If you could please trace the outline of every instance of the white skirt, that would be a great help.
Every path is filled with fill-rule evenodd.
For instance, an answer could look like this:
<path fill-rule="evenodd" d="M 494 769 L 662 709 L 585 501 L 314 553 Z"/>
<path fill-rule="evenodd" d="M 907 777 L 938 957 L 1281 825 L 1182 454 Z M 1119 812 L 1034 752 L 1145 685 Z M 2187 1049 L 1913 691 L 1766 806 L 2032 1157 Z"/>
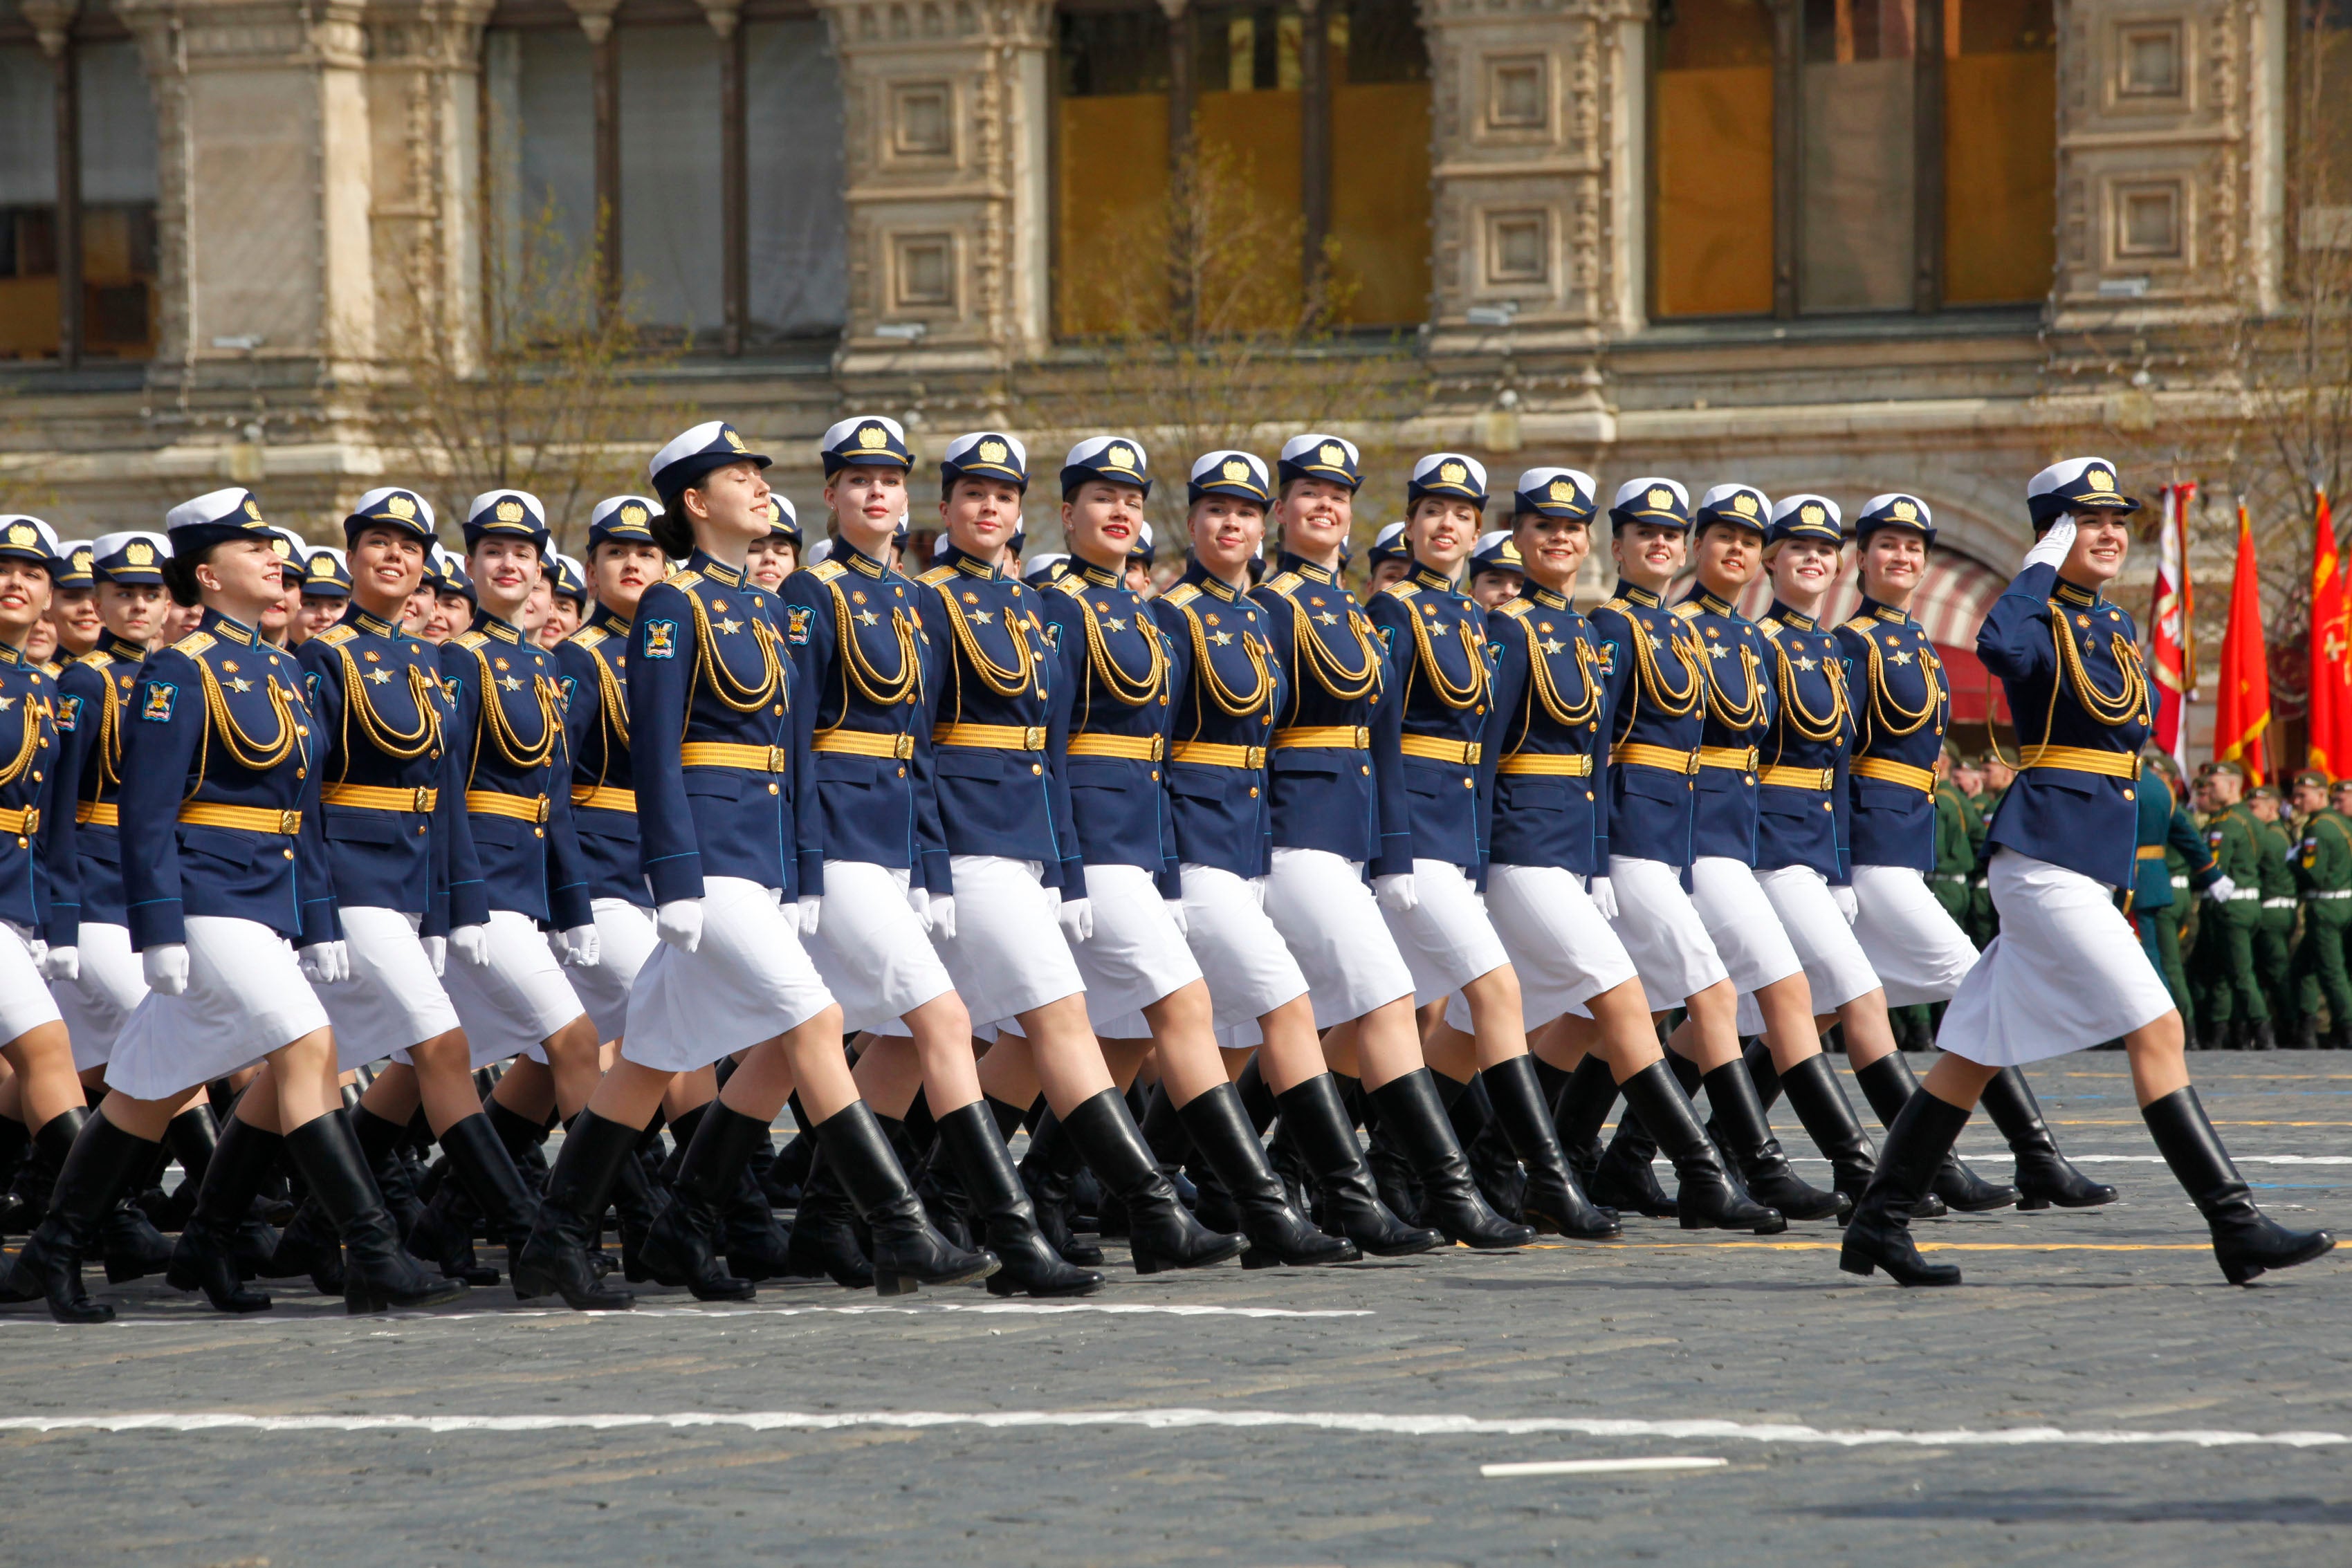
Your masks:
<path fill-rule="evenodd" d="M 1954 994 L 1938 1031 L 1940 1049 L 1983 1066 L 2001 1067 L 2044 1060 L 2116 1040 L 2170 1013 L 2175 1006 L 2163 978 L 2149 961 L 2132 922 L 2114 905 L 2112 888 L 2077 873 L 2002 848 L 1990 862 L 1989 881 L 2002 928 Z"/>
<path fill-rule="evenodd" d="M 1114 1022 L 1124 1027 L 1146 1007 L 1202 978 L 1203 972 L 1169 912 L 1150 872 L 1129 864 L 1088 865 L 1085 877 L 1093 915 L 1093 936 L 1070 950 L 1085 987 L 1089 1021 L 1100 1036 Z"/>
<path fill-rule="evenodd" d="M 1885 988 L 1890 1008 L 1944 1001 L 1953 997 L 1978 960 L 1977 949 L 1927 888 L 1921 872 L 1906 866 L 1857 865 L 1852 873 L 1858 912 L 1853 929 L 1867 958 Z"/>
<path fill-rule="evenodd" d="M 565 969 L 565 976 L 578 999 L 597 1030 L 600 1042 L 619 1039 L 624 1027 L 630 991 L 637 973 L 658 944 L 650 910 L 609 894 L 591 900 L 600 948 L 598 965 Z"/>
<path fill-rule="evenodd" d="M 1259 1019 L 1307 992 L 1306 977 L 1265 911 L 1266 878 L 1244 879 L 1223 868 L 1188 862 L 1181 867 L 1187 943 L 1209 986 L 1220 1047 L 1231 1050 L 1248 1049 L 1263 1043 Z"/>
<path fill-rule="evenodd" d="M 661 943 L 637 973 L 623 1032 L 622 1056 L 656 1071 L 685 1073 L 787 1032 L 832 1006 L 834 1001 L 780 904 L 781 894 L 747 879 L 706 876 L 702 936 L 694 953 Z"/>
<path fill-rule="evenodd" d="M 330 1025 L 328 1013 L 300 972 L 292 945 L 267 925 L 243 918 L 190 915 L 184 922 L 191 972 L 185 994 L 170 998 L 150 991 L 127 1019 L 107 1066 L 107 1085 L 138 1100 L 163 1100 L 257 1062 L 270 1052 Z"/>
<path fill-rule="evenodd" d="M 1494 864 L 1489 867 L 1486 910 L 1517 975 L 1521 993 L 1524 1027 L 1530 1031 L 1572 1010 L 1581 1017 L 1588 999 L 1636 977 L 1635 967 L 1621 940 L 1591 900 L 1583 878 L 1560 867 Z M 1469 1031 L 1473 1020 L 1465 999 L 1457 992 L 1447 1003 L 1445 1021 L 1456 1030 Z"/>
<path fill-rule="evenodd" d="M 1471 882 L 1461 867 L 1439 860 L 1415 859 L 1412 874 L 1418 903 L 1412 910 L 1402 914 L 1381 910 L 1413 981 L 1417 1006 L 1444 998 L 1473 980 L 1509 963 L 1509 956 Z"/>
<path fill-rule="evenodd" d="M 1814 1013 L 1824 1014 L 1880 988 L 1880 982 L 1853 928 L 1841 912 L 1822 873 L 1808 866 L 1791 866 L 1757 873 L 1757 882 L 1770 903 L 1806 976 Z M 1742 990 L 1737 1027 L 1742 1036 L 1762 1033 L 1763 1020 L 1751 992 Z"/>
<path fill-rule="evenodd" d="M 581 1002 L 532 918 L 511 910 L 494 910 L 488 923 L 488 962 L 478 967 L 458 956 L 453 945 L 441 983 L 467 1033 L 472 1062 L 478 1068 L 520 1055 L 544 1062 L 543 1041 L 583 1014 Z M 393 1052 L 394 1061 L 406 1061 L 405 1049 Z"/>
<path fill-rule="evenodd" d="M 422 916 L 383 907 L 365 906 L 341 908 L 340 916 L 352 968 L 351 978 L 318 990 L 336 1033 L 339 1066 L 346 1071 L 400 1052 L 403 1060 L 411 1047 L 459 1028 L 459 1019 L 439 977 L 434 975 L 418 935 Z"/>
<path fill-rule="evenodd" d="M 31 952 L 29 934 L 13 924 L 0 921 L 0 1044 L 11 1043 L 32 1030 L 61 1019 L 60 1009 L 47 985 L 40 977 Z"/>
<path fill-rule="evenodd" d="M 115 924 L 83 922 L 76 938 L 80 968 L 76 981 L 53 983 L 56 1004 L 69 1031 L 77 1072 L 104 1064 L 110 1059 L 117 1036 L 147 991 L 142 958 L 132 951 L 128 928 Z"/>
<path fill-rule="evenodd" d="M 952 980 L 907 898 L 910 872 L 867 862 L 829 861 L 824 867 L 824 892 L 817 932 L 803 944 L 826 988 L 844 1008 L 846 1032 L 877 1030 L 955 988 Z M 958 919 L 962 918 L 962 900 L 957 899 Z"/>
<path fill-rule="evenodd" d="M 933 936 L 933 945 L 967 1008 L 976 1037 L 988 1038 L 1020 1014 L 1085 989 L 1084 982 L 1056 920 L 1053 901 L 1042 884 L 1041 863 L 994 856 L 951 856 L 957 929 L 954 938 Z M 887 1036 L 907 1036 L 904 1024 L 894 1022 L 874 1031 Z"/>
<path fill-rule="evenodd" d="M 1319 1030 L 1355 1019 L 1391 1001 L 1415 995 L 1415 981 L 1362 873 L 1361 864 L 1326 851 L 1293 848 L 1275 848 L 1265 892 L 1265 913 L 1290 949 L 1306 981 Z"/>
<path fill-rule="evenodd" d="M 1688 998 L 1727 978 L 1727 971 L 1690 895 L 1684 891 L 1678 869 L 1658 861 L 1612 855 L 1609 875 L 1619 913 L 1612 925 L 1643 984 L 1653 1012 L 1678 1008 Z"/>
<path fill-rule="evenodd" d="M 1692 901 L 1727 973 L 1740 993 L 1749 993 L 1802 972 L 1800 959 L 1769 899 L 1766 896 L 1751 866 L 1728 857 L 1697 858 L 1691 868 Z"/>

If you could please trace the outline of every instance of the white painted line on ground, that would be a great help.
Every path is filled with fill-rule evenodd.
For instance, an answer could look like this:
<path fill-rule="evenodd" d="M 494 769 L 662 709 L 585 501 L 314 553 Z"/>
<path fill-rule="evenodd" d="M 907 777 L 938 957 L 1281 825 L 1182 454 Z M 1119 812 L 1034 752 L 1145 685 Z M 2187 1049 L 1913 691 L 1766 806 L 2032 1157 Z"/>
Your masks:
<path fill-rule="evenodd" d="M 1561 1435 L 1608 1438 L 1726 1439 L 1798 1445 L 2006 1448 L 2150 1446 L 2315 1448 L 2352 1444 L 2352 1434 L 2326 1431 L 2259 1432 L 2224 1429 L 2072 1430 L 2052 1427 L 1972 1429 L 1822 1428 L 1789 1423 L 1752 1423 L 1705 1418 L 1669 1420 L 1551 1417 L 1484 1418 L 1455 1415 L 1393 1415 L 1197 1408 L 1103 1409 L 959 1412 L 690 1412 L 629 1414 L 264 1416 L 226 1411 L 0 1417 L 0 1432 L 315 1433 L 319 1432 L 524 1433 L 583 1430 L 732 1428 L 753 1431 L 827 1431 L 863 1427 L 910 1429 L 971 1427 L 989 1428 L 1292 1429 L 1410 1437 Z"/>
<path fill-rule="evenodd" d="M 1726 1467 L 1730 1461 L 1722 1458 L 1686 1456 L 1658 1456 L 1639 1458 L 1487 1464 L 1479 1467 L 1482 1477 L 1492 1479 L 1523 1477 L 1702 1470 Z"/>
<path fill-rule="evenodd" d="M 2352 1165 L 2351 1155 L 2243 1155 L 2233 1153 L 2231 1157 L 2237 1165 L 2329 1166 Z M 2065 1158 L 2077 1165 L 2102 1164 L 2163 1164 L 2163 1156 L 2157 1154 L 2080 1154 L 2068 1150 Z M 1988 1148 L 1980 1150 L 1956 1149 L 1954 1153 L 1963 1159 L 1991 1163 L 2010 1156 L 2006 1148 Z M 1829 1164 L 1825 1156 L 1790 1155 L 1791 1163 Z"/>
<path fill-rule="evenodd" d="M 992 1301 L 982 1303 L 861 1304 L 745 1307 L 646 1306 L 613 1312 L 576 1312 L 565 1308 L 515 1307 L 478 1312 L 426 1311 L 378 1314 L 360 1322 L 412 1324 L 432 1322 L 467 1323 L 527 1319 L 589 1319 L 623 1322 L 646 1319 L 725 1320 L 759 1317 L 833 1316 L 917 1316 L 948 1314 L 1053 1317 L 1076 1314 L 1313 1320 L 1359 1318 L 1377 1315 L 1371 1309 L 1295 1309 L 1171 1303 Z M 215 1328 L 230 1323 L 265 1324 L 272 1321 L 260 1315 L 221 1317 L 208 1314 L 195 1318 L 119 1320 L 110 1327 L 182 1327 L 195 1323 Z M 51 1322 L 40 1316 L 0 1317 L 0 1327 L 48 1327 Z M 298 1293 L 290 1284 L 285 1287 L 289 1296 Z M 307 1317 L 278 1322 L 311 1322 Z"/>

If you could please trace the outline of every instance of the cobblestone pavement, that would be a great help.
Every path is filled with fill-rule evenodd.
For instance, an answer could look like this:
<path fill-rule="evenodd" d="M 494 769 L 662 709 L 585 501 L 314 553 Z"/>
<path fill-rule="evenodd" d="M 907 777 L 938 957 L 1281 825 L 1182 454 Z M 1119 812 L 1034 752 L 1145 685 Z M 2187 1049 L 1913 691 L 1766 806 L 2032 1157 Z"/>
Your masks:
<path fill-rule="evenodd" d="M 1833 1227 L 1802 1226 L 1776 1239 L 1697 1235 L 1635 1219 L 1623 1243 L 1433 1257 L 1320 1271 L 1133 1276 L 1115 1249 L 1112 1284 L 1078 1311 L 993 1301 L 977 1288 L 928 1291 L 896 1305 L 813 1283 L 765 1288 L 752 1307 L 698 1308 L 680 1292 L 647 1291 L 637 1312 L 590 1318 L 519 1308 L 502 1286 L 445 1313 L 358 1319 L 299 1291 L 260 1318 L 227 1321 L 160 1286 L 100 1290 L 123 1313 L 106 1329 L 64 1330 L 22 1308 L 0 1315 L 1 1416 L 332 1416 L 324 1430 L 264 1423 L 136 1431 L 0 1429 L 0 1561 L 270 1565 L 328 1563 L 1191 1563 L 1400 1564 L 1516 1562 L 2336 1563 L 2352 1562 L 2352 1443 L 2210 1442 L 2216 1434 L 2352 1434 L 2352 1248 L 2247 1291 L 2223 1285 L 2196 1216 L 2151 1151 L 2118 1055 L 2081 1055 L 2034 1074 L 2062 1145 L 2125 1196 L 2100 1211 L 1952 1218 L 1920 1229 L 1969 1270 L 1965 1289 L 1911 1293 L 1835 1271 Z M 2210 1109 L 2268 1208 L 2293 1223 L 2352 1223 L 2352 1057 L 2289 1053 L 2191 1059 Z M 1686 1473 L 1481 1477 L 1484 1464 L 1690 1455 L 1728 1463 Z M 587 1427 L 578 1417 L 683 1414 L 768 1420 Z M 361 1426 L 378 1417 L 530 1417 L 453 1430 Z M 2008 1170 L 1981 1121 L 1961 1145 L 1991 1175 Z M 919 1413 L 994 1417 L 1001 1425 L 905 1423 Z M 2161 1431 L 2209 1437 L 2119 1445 L 2107 1435 Z"/>

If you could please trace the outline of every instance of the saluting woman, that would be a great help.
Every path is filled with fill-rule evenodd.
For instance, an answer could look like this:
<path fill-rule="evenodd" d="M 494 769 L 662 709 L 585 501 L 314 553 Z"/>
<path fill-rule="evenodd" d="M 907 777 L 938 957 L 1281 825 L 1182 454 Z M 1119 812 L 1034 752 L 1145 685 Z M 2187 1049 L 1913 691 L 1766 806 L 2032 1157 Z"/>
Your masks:
<path fill-rule="evenodd" d="M 302 698 L 296 661 L 258 639 L 261 613 L 284 599 L 280 560 L 254 497 L 231 487 L 176 507 L 166 518 L 173 551 L 167 579 L 176 601 L 203 606 L 198 630 L 144 661 L 124 744 L 121 815 L 127 915 L 151 990 L 125 1025 L 108 1067 L 109 1096 L 78 1138 L 52 1205 L 50 1228 L 28 1247 L 10 1286 L 43 1290 L 60 1321 L 103 1321 L 111 1313 L 82 1298 L 78 1259 L 89 1225 L 128 1178 L 147 1169 L 166 1124 L 206 1082 L 260 1060 L 268 1064 L 242 1095 L 215 1152 L 168 1278 L 233 1312 L 267 1308 L 268 1298 L 240 1285 L 229 1241 L 282 1145 L 340 1233 L 348 1256 L 343 1290 L 352 1312 L 427 1305 L 462 1296 L 464 1284 L 427 1280 L 404 1252 L 340 1102 L 333 1030 L 304 973 L 335 979 L 346 967 L 318 811 L 320 742 Z"/>
<path fill-rule="evenodd" d="M 768 593 L 745 580 L 745 552 L 771 526 L 766 456 L 750 452 L 732 427 L 714 420 L 685 432 L 654 457 L 648 474 L 663 508 L 654 536 L 684 567 L 641 595 L 626 644 L 630 761 L 639 820 L 641 862 L 656 902 L 656 949 L 633 988 L 621 1050 L 588 1108 L 573 1121 L 550 1179 L 539 1225 L 517 1266 L 518 1288 L 558 1292 L 576 1309 L 628 1307 L 630 1293 L 600 1284 L 587 1259 L 615 1177 L 675 1077 L 742 1051 L 738 1068 L 696 1124 L 666 1209 L 642 1250 L 656 1279 L 686 1282 L 700 1300 L 750 1300 L 755 1284 L 725 1272 L 712 1249 L 713 1231 L 751 1154 L 796 1087 L 822 1147 L 873 1233 L 876 1285 L 882 1293 L 984 1277 L 997 1267 L 993 1254 L 952 1249 L 929 1225 L 874 1114 L 860 1100 L 840 1047 L 842 1015 L 801 945 L 803 904 L 822 898 L 822 859 L 809 876 L 810 753 L 795 742 L 794 695 Z"/>
<path fill-rule="evenodd" d="M 1470 1030 L 1440 1019 L 1424 1042 L 1424 1052 L 1454 1096 L 1462 1092 L 1474 1071 L 1486 1089 L 1510 1149 L 1528 1173 L 1521 1212 L 1540 1231 L 1602 1240 L 1622 1234 L 1614 1215 L 1591 1205 L 1568 1166 L 1528 1054 L 1518 978 L 1473 885 L 1486 859 L 1476 786 L 1491 697 L 1485 609 L 1454 588 L 1454 575 L 1475 543 L 1486 498 L 1484 465 L 1459 454 L 1437 453 L 1420 458 L 1408 483 L 1406 540 L 1413 555 L 1411 574 L 1376 595 L 1367 612 L 1395 665 L 1407 816 L 1402 842 L 1383 829 L 1383 857 L 1373 865 L 1373 887 L 1414 982 L 1420 1006 L 1461 997 Z"/>
<path fill-rule="evenodd" d="M 2315 1259 L 2334 1247 L 2330 1233 L 2284 1228 L 2258 1209 L 2188 1082 L 2181 1017 L 2112 894 L 2135 874 L 2139 750 L 2150 731 L 2150 692 L 2132 619 L 2103 596 L 2126 562 L 2136 501 L 2119 493 L 2115 467 L 2102 457 L 2074 457 L 2046 467 L 2029 483 L 2027 500 L 2038 540 L 1979 632 L 1977 653 L 2001 682 L 2020 725 L 2021 767 L 1989 830 L 1990 886 L 2002 929 L 1954 995 L 1938 1035 L 1944 1054 L 1891 1126 L 1878 1173 L 1847 1227 L 1840 1267 L 1864 1276 L 1881 1267 L 1904 1286 L 1958 1285 L 1958 1266 L 1926 1263 L 1909 1239 L 1907 1220 L 1986 1086 L 2003 1068 L 2124 1039 L 2139 1106 L 2161 1155 L 2208 1222 L 2217 1261 L 2231 1284 Z"/>

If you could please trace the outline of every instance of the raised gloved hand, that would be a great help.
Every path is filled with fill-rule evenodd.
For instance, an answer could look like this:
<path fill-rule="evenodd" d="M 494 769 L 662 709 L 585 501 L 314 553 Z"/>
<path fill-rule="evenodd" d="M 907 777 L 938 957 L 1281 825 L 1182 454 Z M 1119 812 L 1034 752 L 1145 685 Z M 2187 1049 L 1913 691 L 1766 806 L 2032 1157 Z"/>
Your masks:
<path fill-rule="evenodd" d="M 2205 890 L 2206 896 L 2217 902 L 2229 902 L 2237 890 L 2233 880 L 2226 875 L 2217 877 Z"/>
<path fill-rule="evenodd" d="M 1374 877 L 1373 887 L 1379 905 L 1388 912 L 1400 915 L 1409 913 L 1417 908 L 1420 903 L 1412 873 L 1397 873 Z"/>
<path fill-rule="evenodd" d="M 818 929 L 823 901 L 822 895 L 802 894 L 797 901 L 799 934 L 804 937 L 814 936 Z"/>
<path fill-rule="evenodd" d="M 70 945 L 47 947 L 37 965 L 37 972 L 44 980 L 72 982 L 78 980 L 79 969 L 78 946 Z"/>
<path fill-rule="evenodd" d="M 1829 890 L 1836 908 L 1851 926 L 1858 918 L 1858 900 L 1854 888 L 1850 884 L 1832 886 Z"/>
<path fill-rule="evenodd" d="M 1611 880 L 1605 876 L 1596 876 L 1589 880 L 1588 892 L 1592 903 L 1604 918 L 1613 920 L 1618 917 L 1619 908 Z"/>
<path fill-rule="evenodd" d="M 184 995 L 190 977 L 189 948 L 184 944 L 162 944 L 146 949 L 142 952 L 142 967 L 145 979 L 151 990 L 168 998 Z"/>
<path fill-rule="evenodd" d="M 2070 515 L 2055 521 L 2026 554 L 2021 570 L 2046 563 L 2054 568 L 2062 564 L 2071 551 L 2077 534 L 2076 523 Z"/>
<path fill-rule="evenodd" d="M 957 935 L 955 900 L 952 894 L 932 896 L 929 902 L 929 915 L 931 934 L 937 937 L 953 939 Z"/>
<path fill-rule="evenodd" d="M 702 901 L 698 898 L 687 898 L 662 904 L 656 910 L 656 929 L 657 938 L 685 952 L 691 953 L 697 949 L 701 936 L 703 922 Z"/>
<path fill-rule="evenodd" d="M 450 945 L 462 961 L 476 967 L 483 967 L 489 961 L 488 929 L 486 925 L 468 925 L 455 927 L 450 934 Z"/>
<path fill-rule="evenodd" d="M 932 930 L 932 918 L 930 911 L 930 897 L 927 888 L 918 885 L 910 885 L 906 891 L 907 903 L 921 923 L 927 935 Z"/>
<path fill-rule="evenodd" d="M 558 933 L 558 944 L 562 962 L 567 966 L 585 968 L 597 967 L 601 960 L 601 936 L 598 928 L 592 923 Z"/>
<path fill-rule="evenodd" d="M 1094 933 L 1094 922 L 1090 900 L 1083 898 L 1063 900 L 1056 912 L 1057 921 L 1067 940 L 1073 944 L 1081 944 L 1090 940 Z"/>
<path fill-rule="evenodd" d="M 437 978 L 446 975 L 448 944 L 445 936 L 433 936 L 421 938 L 423 949 L 433 974 Z"/>
<path fill-rule="evenodd" d="M 1189 924 L 1182 899 L 1163 900 L 1164 904 L 1172 922 L 1180 934 L 1189 935 Z"/>

